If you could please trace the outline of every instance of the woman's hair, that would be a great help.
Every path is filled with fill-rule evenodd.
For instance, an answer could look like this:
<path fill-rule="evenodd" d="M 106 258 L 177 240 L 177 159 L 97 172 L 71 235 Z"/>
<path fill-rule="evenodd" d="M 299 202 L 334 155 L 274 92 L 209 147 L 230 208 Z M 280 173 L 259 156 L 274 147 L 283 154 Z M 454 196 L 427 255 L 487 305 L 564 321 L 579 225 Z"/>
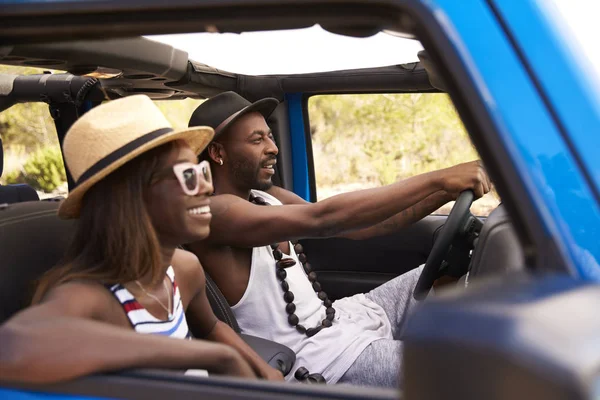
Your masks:
<path fill-rule="evenodd" d="M 159 282 L 161 278 L 159 265 L 161 261 L 160 245 L 145 204 L 144 197 L 160 162 L 176 144 L 170 142 L 145 153 L 130 161 L 91 187 L 84 196 L 80 215 L 73 238 L 61 263 L 47 272 L 39 282 L 32 300 L 33 304 L 39 303 L 51 288 L 69 281 L 82 281 L 95 282 L 107 285 L 134 281 L 152 270 L 152 282 Z"/>

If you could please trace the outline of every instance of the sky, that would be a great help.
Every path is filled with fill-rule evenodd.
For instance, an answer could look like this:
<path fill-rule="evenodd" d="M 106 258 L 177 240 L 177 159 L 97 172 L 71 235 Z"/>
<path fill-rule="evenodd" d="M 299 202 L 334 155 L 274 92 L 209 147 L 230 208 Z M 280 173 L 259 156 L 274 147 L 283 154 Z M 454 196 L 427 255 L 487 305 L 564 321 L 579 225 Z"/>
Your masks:
<path fill-rule="evenodd" d="M 597 18 L 600 12 L 600 2 L 597 0 L 548 0 L 547 7 L 543 10 L 548 16 L 556 21 L 560 22 L 559 28 L 565 41 L 565 47 L 569 50 L 570 56 L 577 60 L 581 66 L 585 69 L 587 77 L 596 79 L 590 79 L 590 83 L 594 84 L 598 93 L 600 93 L 600 46 L 598 46 L 598 38 L 600 34 L 600 29 Z"/>
<path fill-rule="evenodd" d="M 264 32 L 251 32 L 239 34 L 227 33 L 206 33 L 148 36 L 148 37 L 171 45 L 182 50 L 187 51 L 191 59 L 230 72 L 255 75 L 285 73 L 300 73 L 330 71 L 334 70 L 383 66 L 418 61 L 417 54 L 422 48 L 420 42 L 383 33 L 366 38 L 353 38 L 330 33 L 317 26 L 311 28 Z M 600 0 L 540 0 L 539 10 L 556 23 L 561 32 L 571 57 L 577 60 L 596 80 L 600 87 L 600 47 L 597 43 L 599 29 L 597 19 L 600 8 Z"/>
<path fill-rule="evenodd" d="M 302 73 L 382 66 L 418 61 L 417 54 L 422 48 L 420 42 L 383 33 L 367 38 L 353 38 L 330 33 L 317 26 L 311 28 L 266 32 L 251 32 L 239 34 L 225 33 L 206 33 L 148 36 L 148 38 L 166 43 L 188 52 L 190 59 L 230 72 L 255 75 L 286 73 Z"/>

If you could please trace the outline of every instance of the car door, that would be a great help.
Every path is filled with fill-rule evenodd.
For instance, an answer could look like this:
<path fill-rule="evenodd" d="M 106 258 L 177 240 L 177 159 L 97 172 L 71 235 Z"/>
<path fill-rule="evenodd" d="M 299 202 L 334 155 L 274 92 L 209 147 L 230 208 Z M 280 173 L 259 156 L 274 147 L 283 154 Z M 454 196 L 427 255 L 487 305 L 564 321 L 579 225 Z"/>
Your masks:
<path fill-rule="evenodd" d="M 297 193 L 312 201 L 321 200 L 339 193 L 382 186 L 413 176 L 479 158 L 470 141 L 466 132 L 447 95 L 437 92 L 431 87 L 426 91 L 418 91 L 420 80 L 414 65 L 406 64 L 404 68 L 405 91 L 398 93 L 361 93 L 321 94 L 316 91 L 309 94 L 287 94 L 286 99 L 291 122 L 291 134 L 305 139 L 305 151 L 299 138 L 293 139 L 293 159 L 301 158 L 307 164 L 294 163 L 294 188 Z M 388 222 L 381 223 L 385 234 L 360 240 L 342 238 L 304 239 L 302 243 L 313 268 L 319 272 L 319 279 L 333 299 L 368 291 L 392 278 L 417 267 L 425 262 L 438 232 L 446 220 L 451 204 L 432 208 L 433 213 L 419 221 L 399 228 Z M 499 203 L 494 192 L 473 204 L 472 212 L 483 218 Z M 344 89 L 349 92 L 363 84 L 363 79 L 346 77 Z M 407 219 L 422 211 L 416 208 L 402 211 Z M 295 152 L 307 153 L 305 159 Z M 306 171 L 306 176 L 302 176 L 297 170 Z M 396 89 L 390 83 L 388 90 Z M 312 75 L 317 82 L 321 77 Z"/>

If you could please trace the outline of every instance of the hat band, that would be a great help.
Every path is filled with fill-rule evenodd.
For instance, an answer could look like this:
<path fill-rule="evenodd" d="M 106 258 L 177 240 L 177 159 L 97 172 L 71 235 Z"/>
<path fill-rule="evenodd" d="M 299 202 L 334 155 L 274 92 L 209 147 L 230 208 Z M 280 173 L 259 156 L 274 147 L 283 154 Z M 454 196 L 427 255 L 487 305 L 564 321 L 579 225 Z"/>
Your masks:
<path fill-rule="evenodd" d="M 173 128 L 162 128 L 146 134 L 128 143 L 109 154 L 101 159 L 83 173 L 76 182 L 73 188 L 76 188 L 94 175 L 137 148 L 163 135 L 173 132 Z"/>
<path fill-rule="evenodd" d="M 231 115 L 217 126 L 214 130 L 215 130 L 215 135 L 217 134 L 227 125 L 238 115 L 248 107 L 244 107 L 244 108 L 238 111 Z"/>

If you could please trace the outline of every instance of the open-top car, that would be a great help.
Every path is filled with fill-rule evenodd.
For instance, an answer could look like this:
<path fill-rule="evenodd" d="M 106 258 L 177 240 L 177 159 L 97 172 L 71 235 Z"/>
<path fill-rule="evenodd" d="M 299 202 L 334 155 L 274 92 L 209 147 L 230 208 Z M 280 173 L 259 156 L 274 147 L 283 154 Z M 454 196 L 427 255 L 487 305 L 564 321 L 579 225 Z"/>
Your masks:
<path fill-rule="evenodd" d="M 46 102 L 60 143 L 76 119 L 102 102 L 141 93 L 160 101 L 202 100 L 232 90 L 252 101 L 272 96 L 281 102 L 268 120 L 279 147 L 275 183 L 312 202 L 353 185 L 352 179 L 336 180 L 330 175 L 365 176 L 351 171 L 371 167 L 380 175 L 401 164 L 400 142 L 410 137 L 373 138 L 367 121 L 378 118 L 377 108 L 350 109 L 348 98 L 389 100 L 388 116 L 416 101 L 438 102 L 448 94 L 504 202 L 484 216 L 470 210 L 473 194 L 464 191 L 448 215 L 434 214 L 393 235 L 361 241 L 336 238 L 301 241 L 330 298 L 335 299 L 367 291 L 419 265 L 426 264 L 413 296 L 425 302 L 407 325 L 404 360 L 404 396 L 410 398 L 593 398 L 600 354 L 594 346 L 600 319 L 594 314 L 599 298 L 600 250 L 596 235 L 600 227 L 600 172 L 595 152 L 600 146 L 599 76 L 578 54 L 589 50 L 563 29 L 565 22 L 552 3 L 531 0 L 515 5 L 509 2 L 472 0 L 459 4 L 443 0 L 386 2 L 298 1 L 277 4 L 267 1 L 181 1 L 166 6 L 156 2 L 139 3 L 63 2 L 0 5 L 0 64 L 44 68 L 67 72 L 28 75 L 0 74 L 0 111 L 19 103 Z M 426 50 L 413 55 L 413 62 L 388 66 L 309 73 L 252 75 L 220 70 L 170 45 L 136 35 L 187 31 L 234 32 L 309 27 L 316 23 L 333 33 L 362 38 L 384 31 L 421 41 Z M 95 375 L 55 385 L 0 384 L 2 398 L 37 398 L 48 394 L 97 398 L 397 398 L 397 391 L 336 385 L 277 384 L 220 377 L 189 377 L 178 371 L 137 370 Z M 42 273 L 58 263 L 72 234 L 72 222 L 58 219 L 56 212 L 63 193 L 43 199 L 28 185 L 4 185 L 0 187 L 0 324 L 28 305 L 32 286 Z M 266 361 L 286 374 L 295 373 L 295 353 L 278 343 L 244 335 L 245 339 Z M 427 118 L 412 118 L 411 124 L 430 125 L 428 147 L 451 141 L 463 131 L 451 117 L 441 126 L 441 108 L 429 107 Z M 235 318 L 217 286 L 208 278 L 210 304 L 218 317 L 240 333 Z M 327 112 L 352 115 L 362 127 L 336 148 L 337 130 L 352 128 L 321 119 Z M 452 290 L 426 299 L 436 278 L 447 273 L 460 278 Z M 266 44 L 260 57 L 277 59 L 279 50 Z M 370 160 L 348 156 L 355 151 L 372 155 Z M 347 173 L 331 168 L 340 163 Z M 451 161 L 452 153 L 437 153 Z M 395 122 L 383 120 L 378 128 Z M 74 183 L 67 170 L 68 187 Z"/>

